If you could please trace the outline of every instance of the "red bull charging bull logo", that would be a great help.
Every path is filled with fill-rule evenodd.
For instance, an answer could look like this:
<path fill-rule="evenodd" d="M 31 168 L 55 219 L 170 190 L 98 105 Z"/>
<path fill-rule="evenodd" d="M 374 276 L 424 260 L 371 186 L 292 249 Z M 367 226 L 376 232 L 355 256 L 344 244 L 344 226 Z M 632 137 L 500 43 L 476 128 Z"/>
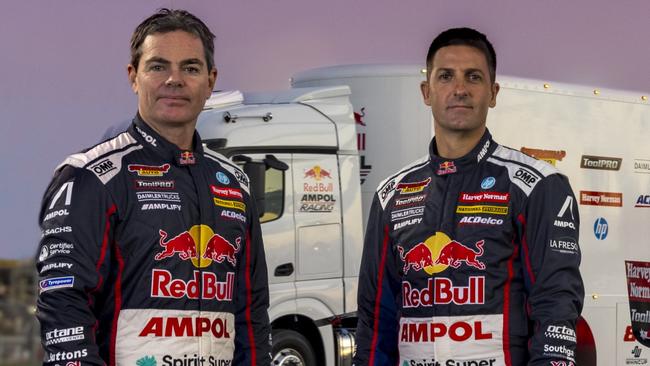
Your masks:
<path fill-rule="evenodd" d="M 449 267 L 459 268 L 462 264 L 482 270 L 486 268 L 484 263 L 478 259 L 484 254 L 484 239 L 474 243 L 477 249 L 475 250 L 455 240 L 450 239 L 447 235 L 441 232 L 437 233 L 421 242 L 404 254 L 404 247 L 398 246 L 401 259 L 404 264 L 403 271 L 406 275 L 410 269 L 417 271 L 424 270 L 427 274 L 432 275 L 443 271 Z"/>
<path fill-rule="evenodd" d="M 318 165 L 315 165 L 314 167 L 305 171 L 305 178 L 312 178 L 318 181 L 323 180 L 321 179 L 327 178 L 331 179 L 332 178 L 331 173 L 327 170 L 322 168 Z"/>
<path fill-rule="evenodd" d="M 155 255 L 154 260 L 159 261 L 171 257 L 177 256 L 182 260 L 190 260 L 195 267 L 202 268 L 209 266 L 214 261 L 218 263 L 222 263 L 226 261 L 234 266 L 236 265 L 236 255 L 239 251 L 241 247 L 241 237 L 236 238 L 234 246 L 229 240 L 214 232 L 208 225 L 194 225 L 190 229 L 179 234 L 168 240 L 169 234 L 163 230 L 159 230 L 160 237 L 159 244 L 164 250 Z"/>

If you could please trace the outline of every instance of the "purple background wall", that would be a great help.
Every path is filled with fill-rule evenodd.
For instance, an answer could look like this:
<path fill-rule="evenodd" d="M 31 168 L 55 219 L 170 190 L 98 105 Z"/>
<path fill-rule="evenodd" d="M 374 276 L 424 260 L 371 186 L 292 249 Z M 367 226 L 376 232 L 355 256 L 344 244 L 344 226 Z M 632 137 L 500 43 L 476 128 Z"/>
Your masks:
<path fill-rule="evenodd" d="M 440 31 L 451 26 L 473 26 L 485 32 L 495 45 L 499 58 L 498 73 L 599 87 L 650 92 L 650 2 L 643 0 L 581 1 L 355 0 L 299 1 L 295 0 L 129 1 L 4 1 L 0 13 L 0 168 L 2 175 L 0 182 L 0 258 L 24 258 L 34 255 L 39 235 L 36 219 L 40 199 L 54 168 L 65 156 L 97 141 L 108 126 L 131 118 L 135 110 L 136 100 L 127 83 L 128 42 L 134 26 L 160 6 L 186 8 L 204 19 L 217 36 L 215 60 L 219 70 L 218 89 L 264 90 L 288 88 L 292 73 L 315 67 L 349 63 L 422 63 L 430 40 Z"/>

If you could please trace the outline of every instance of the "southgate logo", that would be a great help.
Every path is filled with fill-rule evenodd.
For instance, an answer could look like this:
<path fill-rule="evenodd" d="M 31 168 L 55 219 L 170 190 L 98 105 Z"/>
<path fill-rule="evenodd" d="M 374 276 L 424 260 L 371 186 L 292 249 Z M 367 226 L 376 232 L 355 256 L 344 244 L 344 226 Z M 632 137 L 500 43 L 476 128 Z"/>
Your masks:
<path fill-rule="evenodd" d="M 623 203 L 623 197 L 622 193 L 605 192 L 589 191 L 580 191 L 580 204 L 583 205 L 606 206 L 615 207 L 622 207 Z"/>
<path fill-rule="evenodd" d="M 622 158 L 606 157 L 586 155 L 583 155 L 581 159 L 581 163 L 580 167 L 586 169 L 592 169 L 607 170 L 616 171 L 620 170 L 622 162 Z"/>
<path fill-rule="evenodd" d="M 596 220 L 594 224 L 594 233 L 595 235 L 598 240 L 603 240 L 607 237 L 608 233 L 608 224 L 606 220 L 601 217 L 597 219 Z"/>

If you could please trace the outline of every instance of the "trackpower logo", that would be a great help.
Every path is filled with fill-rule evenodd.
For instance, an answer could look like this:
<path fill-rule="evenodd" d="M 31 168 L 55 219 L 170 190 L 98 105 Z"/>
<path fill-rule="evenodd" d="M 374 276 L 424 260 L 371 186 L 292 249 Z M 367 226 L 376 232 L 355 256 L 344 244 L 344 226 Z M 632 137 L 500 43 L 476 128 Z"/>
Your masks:
<path fill-rule="evenodd" d="M 622 158 L 606 157 L 586 155 L 581 156 L 581 163 L 580 168 L 591 169 L 607 170 L 616 171 L 620 170 L 622 162 Z"/>

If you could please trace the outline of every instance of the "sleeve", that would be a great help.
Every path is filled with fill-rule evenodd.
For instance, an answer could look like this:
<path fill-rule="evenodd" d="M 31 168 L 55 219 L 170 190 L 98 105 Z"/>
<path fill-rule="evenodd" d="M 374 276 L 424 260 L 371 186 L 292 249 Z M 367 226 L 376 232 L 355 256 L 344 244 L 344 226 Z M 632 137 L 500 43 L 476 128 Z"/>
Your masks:
<path fill-rule="evenodd" d="M 542 180 L 530 195 L 524 213 L 519 219 L 522 229 L 522 255 L 525 281 L 528 291 L 528 306 L 529 316 L 533 323 L 533 335 L 529 344 L 530 352 L 529 365 L 548 365 L 554 362 L 575 363 L 576 335 L 575 326 L 582 309 L 584 298 L 584 287 L 579 268 L 581 254 L 578 242 L 579 224 L 578 206 L 567 179 L 564 175 L 554 174 Z"/>
<path fill-rule="evenodd" d="M 245 252 L 240 253 L 237 288 L 235 352 L 233 365 L 237 366 L 242 365 L 271 365 L 270 325 L 268 313 L 269 301 L 268 278 L 261 228 L 252 196 L 248 204 L 251 208 L 247 219 L 249 223 L 246 238 Z"/>
<path fill-rule="evenodd" d="M 37 256 L 36 265 L 39 276 L 39 293 L 37 301 L 37 316 L 41 325 L 41 340 L 44 350 L 44 365 L 75 364 L 104 365 L 107 361 L 101 357 L 95 338 L 95 331 L 100 325 L 96 316 L 96 298 L 108 274 L 110 259 L 110 249 L 108 244 L 112 241 L 111 223 L 115 209 L 103 186 L 95 176 L 84 170 L 67 166 L 56 173 L 44 196 L 39 218 L 42 235 Z"/>
<path fill-rule="evenodd" d="M 399 323 L 398 312 L 399 290 L 399 277 L 397 260 L 388 236 L 388 228 L 383 221 L 383 211 L 376 194 L 375 196 L 368 219 L 360 270 L 357 300 L 358 308 L 358 321 L 356 335 L 356 349 L 353 364 L 357 366 L 394 365 L 398 360 L 398 339 Z"/>

